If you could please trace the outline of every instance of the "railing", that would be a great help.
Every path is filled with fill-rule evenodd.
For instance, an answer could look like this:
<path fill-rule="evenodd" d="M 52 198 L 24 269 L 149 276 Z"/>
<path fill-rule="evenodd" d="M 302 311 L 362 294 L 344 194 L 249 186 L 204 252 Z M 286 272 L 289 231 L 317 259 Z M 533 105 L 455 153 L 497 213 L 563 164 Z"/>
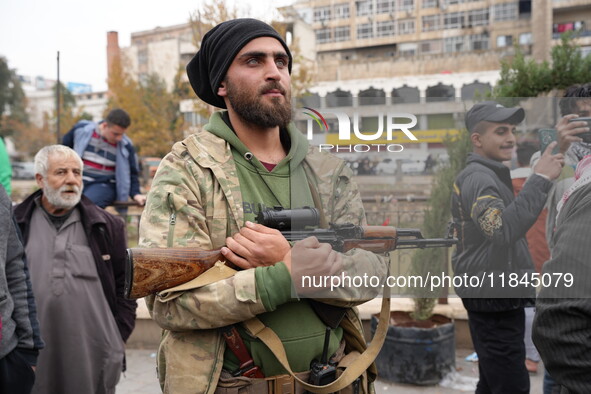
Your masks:
<path fill-rule="evenodd" d="M 135 201 L 115 201 L 112 205 L 115 211 L 110 213 L 116 213 L 123 219 L 126 225 L 128 247 L 132 247 L 136 246 L 139 240 L 139 228 L 140 218 L 144 208 Z"/>

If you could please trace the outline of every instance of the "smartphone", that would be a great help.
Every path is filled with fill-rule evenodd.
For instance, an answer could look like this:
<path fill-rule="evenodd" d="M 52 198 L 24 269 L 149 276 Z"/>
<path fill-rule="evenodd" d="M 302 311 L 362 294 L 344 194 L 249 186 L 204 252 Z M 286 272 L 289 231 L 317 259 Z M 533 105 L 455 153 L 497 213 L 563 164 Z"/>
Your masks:
<path fill-rule="evenodd" d="M 538 136 L 540 143 L 541 150 L 541 154 L 544 153 L 548 145 L 554 141 L 557 141 L 557 129 L 540 129 L 538 132 Z M 559 148 L 558 143 L 552 151 L 552 154 L 556 154 L 559 153 Z"/>
<path fill-rule="evenodd" d="M 591 117 L 580 117 L 578 118 L 570 119 L 569 122 L 583 121 L 587 122 L 587 127 L 589 127 L 590 131 L 585 132 L 577 134 L 577 136 L 583 139 L 583 142 L 590 143 L 591 143 Z"/>

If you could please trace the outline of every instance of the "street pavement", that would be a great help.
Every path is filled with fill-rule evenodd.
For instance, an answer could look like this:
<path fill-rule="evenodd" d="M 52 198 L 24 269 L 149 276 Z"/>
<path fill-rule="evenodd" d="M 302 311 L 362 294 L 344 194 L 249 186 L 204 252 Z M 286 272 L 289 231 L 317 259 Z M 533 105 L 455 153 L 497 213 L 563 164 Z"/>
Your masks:
<path fill-rule="evenodd" d="M 456 352 L 456 370 L 436 386 L 417 386 L 392 383 L 379 379 L 375 386 L 377 394 L 407 393 L 444 394 L 474 392 L 478 376 L 478 363 L 465 361 L 465 357 L 473 351 L 459 348 Z M 156 349 L 127 349 L 127 370 L 117 386 L 116 394 L 156 394 L 161 392 L 156 375 Z M 543 368 L 540 363 L 539 373 L 530 376 L 532 394 L 542 393 L 543 381 Z"/>

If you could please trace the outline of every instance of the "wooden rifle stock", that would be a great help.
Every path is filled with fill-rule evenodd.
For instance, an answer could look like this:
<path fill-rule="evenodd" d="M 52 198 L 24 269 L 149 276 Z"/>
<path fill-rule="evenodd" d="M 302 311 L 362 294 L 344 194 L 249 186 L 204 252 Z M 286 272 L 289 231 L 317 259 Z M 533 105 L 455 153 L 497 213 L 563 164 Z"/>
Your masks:
<path fill-rule="evenodd" d="M 227 261 L 221 253 L 220 249 L 207 251 L 194 248 L 169 248 L 165 249 L 151 248 L 131 248 L 127 250 L 125 288 L 125 297 L 129 299 L 136 299 L 168 289 L 187 282 L 197 277 L 210 268 L 218 261 Z"/>
<path fill-rule="evenodd" d="M 225 260 L 219 249 L 207 251 L 194 248 L 132 248 L 127 250 L 125 286 L 125 296 L 129 299 L 136 299 L 160 292 L 187 282 L 197 277 L 210 268 L 218 261 L 224 262 L 233 268 L 236 266 Z M 362 249 L 376 253 L 384 253 L 397 249 L 416 248 L 449 247 L 457 243 L 457 239 L 453 238 L 450 233 L 447 238 L 424 239 L 419 229 L 398 229 L 388 226 L 358 226 L 350 224 L 334 225 L 331 229 L 321 229 L 297 231 L 282 231 L 283 236 L 289 241 L 299 241 L 314 235 L 322 243 L 330 243 L 335 251 L 345 252 L 354 248 Z"/>

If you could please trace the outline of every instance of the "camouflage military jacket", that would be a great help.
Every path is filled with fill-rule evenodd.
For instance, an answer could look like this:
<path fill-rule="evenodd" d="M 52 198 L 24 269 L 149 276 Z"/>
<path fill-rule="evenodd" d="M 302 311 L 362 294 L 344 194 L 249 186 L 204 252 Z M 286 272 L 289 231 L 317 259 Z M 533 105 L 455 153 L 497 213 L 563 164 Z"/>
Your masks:
<path fill-rule="evenodd" d="M 242 199 L 236 168 L 229 143 L 207 131 L 201 131 L 174 145 L 171 152 L 164 158 L 153 181 L 140 224 L 140 247 L 197 247 L 205 250 L 219 248 L 225 244 L 226 237 L 237 232 L 243 224 Z M 167 297 L 151 296 L 147 298 L 147 304 L 153 318 L 164 330 L 158 354 L 158 374 L 163 391 L 170 393 L 214 393 L 221 372 L 225 343 L 216 328 L 244 321 L 266 311 L 256 292 L 254 268 L 237 272 L 233 277 Z M 309 181 L 318 193 L 327 220 L 345 223 L 365 224 L 364 212 L 358 188 L 351 178 L 352 174 L 342 161 L 311 147 L 303 163 Z M 345 265 L 368 260 L 380 273 L 385 275 L 387 267 L 384 261 L 375 255 L 361 250 L 354 250 L 345 257 Z M 344 306 L 354 306 L 376 295 L 372 295 L 363 299 L 336 300 L 332 303 Z M 361 323 L 352 308 L 346 317 L 362 333 Z"/>

